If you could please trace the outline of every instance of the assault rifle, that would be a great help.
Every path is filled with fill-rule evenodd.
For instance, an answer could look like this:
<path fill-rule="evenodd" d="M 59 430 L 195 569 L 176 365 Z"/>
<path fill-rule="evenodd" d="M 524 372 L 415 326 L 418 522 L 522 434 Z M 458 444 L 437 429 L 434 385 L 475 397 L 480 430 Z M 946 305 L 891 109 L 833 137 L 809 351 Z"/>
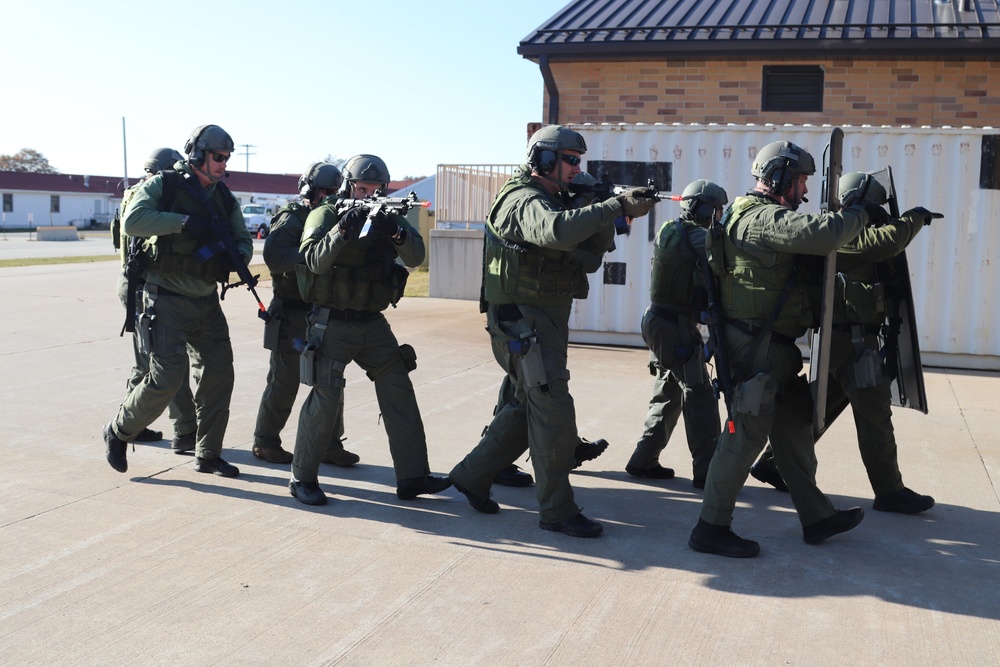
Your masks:
<path fill-rule="evenodd" d="M 618 196 L 631 189 L 644 187 L 654 190 L 654 196 L 660 201 L 670 200 L 679 202 L 683 198 L 679 195 L 674 195 L 656 190 L 654 179 L 650 179 L 645 186 L 615 184 L 608 182 L 598 182 L 593 184 L 572 182 L 566 187 L 571 196 L 588 195 L 597 201 L 604 201 L 612 197 Z M 630 219 L 623 215 L 614 220 L 616 235 L 630 235 Z"/>
<path fill-rule="evenodd" d="M 708 236 L 706 240 L 706 250 L 699 260 L 700 267 L 707 292 L 707 308 L 703 315 L 703 320 L 709 332 L 709 339 L 706 351 L 706 362 L 715 356 L 716 377 L 712 382 L 713 391 L 716 398 L 722 397 L 727 411 L 726 429 L 730 434 L 735 433 L 735 423 L 733 417 L 733 402 L 735 395 L 735 388 L 725 343 L 722 304 L 717 280 L 711 266 L 709 255 L 715 247 L 720 254 L 723 246 L 722 236 L 732 208 L 729 208 L 721 223 L 712 223 L 708 229 Z M 723 261 L 720 255 L 717 261 Z"/>
<path fill-rule="evenodd" d="M 252 275 L 235 243 L 228 222 L 221 220 L 215 208 L 209 200 L 203 188 L 198 183 L 191 180 L 189 176 L 184 176 L 184 184 L 190 194 L 205 207 L 210 217 L 210 230 L 215 242 L 196 251 L 198 260 L 205 261 L 217 255 L 220 250 L 225 254 L 233 271 L 238 275 L 239 283 L 224 282 L 219 299 L 224 300 L 227 290 L 245 285 L 258 303 L 258 317 L 266 323 L 270 321 L 271 317 L 255 289 L 258 283 L 259 275 Z M 220 183 L 215 186 L 225 188 L 227 196 L 232 196 L 224 184 Z"/>
<path fill-rule="evenodd" d="M 367 211 L 367 219 L 359 234 L 359 238 L 364 237 L 369 233 L 372 221 L 382 214 L 392 214 L 405 216 L 412 207 L 429 207 L 432 202 L 419 202 L 415 192 L 411 191 L 406 197 L 389 197 L 383 196 L 382 190 L 377 190 L 374 195 L 360 199 L 343 199 L 338 201 L 337 206 L 338 219 L 342 217 L 349 210 L 355 208 L 361 208 Z"/>
<path fill-rule="evenodd" d="M 631 189 L 640 188 L 646 188 L 654 190 L 654 197 L 661 201 L 667 200 L 682 201 L 681 195 L 675 195 L 656 190 L 655 180 L 650 179 L 645 186 L 613 184 L 606 182 L 598 182 L 594 185 L 583 183 L 570 183 L 568 187 L 569 192 L 574 195 L 585 194 L 590 194 L 598 200 L 603 201 L 611 197 L 620 195 Z"/>

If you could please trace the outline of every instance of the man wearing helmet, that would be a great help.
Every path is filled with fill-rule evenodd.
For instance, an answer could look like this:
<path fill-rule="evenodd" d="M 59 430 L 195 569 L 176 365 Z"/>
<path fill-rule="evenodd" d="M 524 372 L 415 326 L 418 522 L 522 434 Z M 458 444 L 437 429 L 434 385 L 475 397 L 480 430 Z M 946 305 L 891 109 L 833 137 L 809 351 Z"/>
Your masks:
<path fill-rule="evenodd" d="M 300 353 L 295 348 L 295 340 L 304 340 L 307 327 L 306 317 L 312 305 L 303 301 L 298 288 L 296 271 L 304 268 L 304 257 L 299 247 L 305 221 L 310 211 L 314 209 L 326 198 L 337 193 L 343 181 L 340 170 L 333 164 L 317 161 L 298 180 L 300 198 L 289 202 L 272 219 L 269 234 L 264 244 L 263 256 L 272 277 L 273 296 L 269 309 L 271 318 L 265 327 L 265 348 L 271 351 L 267 380 L 258 411 L 252 452 L 255 457 L 273 463 L 287 464 L 292 462 L 294 455 L 281 447 L 280 433 L 290 416 L 300 381 Z M 337 422 L 322 461 L 345 467 L 353 465 L 361 459 L 343 448 L 343 393 L 337 409 Z"/>
<path fill-rule="evenodd" d="M 737 495 L 746 480 L 749 468 L 772 435 L 776 462 L 789 487 L 806 543 L 817 543 L 856 526 L 864 516 L 860 507 L 837 511 L 816 485 L 811 397 L 805 377 L 800 375 L 802 356 L 794 342 L 818 319 L 808 293 L 812 279 L 804 267 L 808 256 L 825 256 L 856 236 L 870 218 L 862 205 L 853 205 L 837 213 L 807 214 L 795 212 L 808 191 L 806 179 L 815 172 L 815 161 L 807 151 L 787 141 L 778 141 L 761 148 L 751 169 L 758 182 L 755 189 L 736 199 L 724 217 L 721 243 L 711 242 L 710 261 L 718 282 L 726 318 L 722 331 L 736 390 L 732 408 L 734 427 L 723 430 L 708 472 L 700 517 L 688 543 L 694 550 L 731 557 L 752 557 L 759 553 L 759 543 L 738 537 L 730 528 Z"/>
<path fill-rule="evenodd" d="M 650 350 L 650 369 L 655 379 L 643 433 L 626 467 L 629 475 L 657 479 L 671 479 L 675 471 L 660 464 L 658 458 L 668 442 L 682 412 L 693 468 L 692 483 L 697 488 L 703 488 L 721 427 L 718 408 L 705 360 L 702 336 L 697 326 L 708 303 L 703 269 L 707 229 L 720 221 L 728 198 L 724 188 L 701 178 L 690 184 L 683 190 L 680 219 L 666 222 L 659 231 L 654 242 L 650 295 L 651 304 L 644 314 L 641 327 L 643 338 Z"/>
<path fill-rule="evenodd" d="M 345 385 L 344 368 L 354 360 L 373 381 L 394 465 L 398 499 L 407 500 L 439 493 L 452 485 L 448 478 L 430 475 L 426 438 L 409 371 L 416 367 L 416 355 L 411 346 L 399 344 L 382 312 L 401 298 L 408 271 L 397 260 L 410 267 L 419 265 L 425 257 L 425 245 L 417 230 L 401 215 L 387 213 L 375 206 L 357 205 L 338 210 L 338 200 L 330 197 L 307 216 L 300 245 L 308 271 L 301 272 L 300 291 L 305 301 L 315 304 L 308 318 L 307 344 L 302 358 L 309 366 L 312 388 L 300 411 L 289 491 L 302 503 L 322 506 L 328 499 L 318 484 L 318 469 L 335 430 Z M 385 162 L 373 155 L 352 156 L 343 169 L 342 199 L 362 199 L 384 189 L 390 180 Z"/>
<path fill-rule="evenodd" d="M 238 469 L 221 458 L 234 380 L 233 359 L 228 324 L 220 306 L 217 285 L 225 281 L 233 268 L 227 255 L 220 254 L 213 226 L 220 225 L 231 235 L 244 261 L 249 263 L 254 249 L 238 204 L 226 186 L 220 182 L 235 145 L 229 134 L 216 124 L 197 127 L 183 147 L 189 159 L 176 165 L 177 172 L 162 172 L 139 185 L 122 221 L 125 234 L 145 238 L 145 283 L 142 312 L 137 329 L 145 349 L 150 350 L 150 371 L 123 402 L 116 417 L 103 429 L 107 461 L 119 472 L 127 471 L 126 445 L 165 410 L 187 377 L 189 352 L 195 369 L 197 385 L 194 397 L 198 415 L 195 471 L 229 477 L 237 476 Z"/>
<path fill-rule="evenodd" d="M 521 406 L 527 406 L 527 441 L 537 483 L 536 491 L 540 509 L 540 527 L 578 537 L 595 537 L 602 532 L 602 525 L 585 517 L 575 503 L 568 473 L 576 464 L 574 453 L 579 442 L 573 400 L 568 390 L 568 322 L 573 299 L 586 297 L 588 284 L 574 251 L 596 237 L 604 238 L 602 252 L 610 246 L 615 218 L 624 214 L 635 218 L 647 214 L 658 201 L 648 189 L 638 188 L 602 202 L 568 211 L 563 197 L 569 183 L 580 171 L 581 159 L 587 148 L 583 136 L 571 129 L 556 125 L 541 128 L 529 140 L 527 160 L 497 194 L 488 215 L 485 245 L 484 282 L 487 322 L 494 356 L 514 387 L 514 399 L 497 413 L 482 440 L 450 473 L 455 486 L 478 512 L 497 513 L 499 505 L 489 497 L 494 476 L 509 465 L 523 449 L 524 419 Z"/>
<path fill-rule="evenodd" d="M 891 266 L 884 263 L 904 250 L 920 230 L 935 217 L 942 217 L 919 207 L 906 212 L 897 220 L 891 220 L 882 208 L 887 202 L 887 190 L 871 175 L 859 171 L 841 176 L 839 197 L 842 205 L 864 204 L 875 225 L 866 227 L 859 236 L 838 250 L 829 379 L 828 414 L 846 399 L 851 405 L 857 432 L 859 449 L 875 496 L 873 508 L 878 511 L 916 514 L 934 507 L 934 498 L 918 494 L 903 484 L 898 465 L 897 449 L 891 418 L 891 398 L 890 381 L 879 354 L 879 331 L 888 311 L 886 283 L 890 278 Z M 773 453 L 769 447 L 750 471 L 753 476 L 782 490 L 788 490 L 774 462 Z"/>
<path fill-rule="evenodd" d="M 196 416 L 194 402 L 188 378 L 185 378 L 173 400 L 169 403 L 168 412 L 173 428 L 172 450 L 181 453 L 193 450 L 195 446 Z M 119 250 L 123 268 L 118 285 L 119 298 L 126 309 L 126 317 L 135 318 L 136 312 L 135 302 L 129 305 L 129 292 L 141 294 L 144 281 L 140 276 L 131 282 L 124 271 L 130 250 L 135 244 L 135 251 L 141 253 L 141 240 L 137 239 L 134 245 L 129 237 L 123 234 L 120 225 L 129 204 L 141 181 L 125 191 L 112 230 L 115 246 Z M 183 156 L 175 149 L 164 147 L 153 151 L 144 164 L 145 180 L 165 170 L 172 170 L 176 162 L 183 161 Z M 135 362 L 127 383 L 126 395 L 140 383 L 149 370 L 149 353 L 141 350 L 139 338 L 133 330 L 132 340 Z M 162 432 L 150 430 L 147 426 L 134 439 L 139 442 L 150 442 L 162 440 Z"/>
<path fill-rule="evenodd" d="M 592 237 L 574 249 L 573 255 L 583 273 L 596 273 L 603 265 L 603 256 L 613 244 L 614 231 L 609 229 Z M 598 184 L 597 179 L 587 172 L 581 171 L 574 176 L 565 197 L 567 209 L 575 209 L 590 205 L 600 200 L 595 188 Z M 521 444 L 516 459 L 528 451 L 527 430 L 527 405 L 515 402 L 515 388 L 506 374 L 498 394 L 498 400 L 493 412 L 494 416 L 513 401 L 524 422 L 520 434 L 511 429 L 505 432 L 508 437 L 516 437 Z M 575 468 L 600 456 L 610 446 L 606 440 L 599 438 L 591 441 L 581 436 L 574 452 Z M 513 463 L 495 475 L 493 483 L 504 486 L 525 487 L 532 485 L 534 481 L 532 476 Z M 483 434 L 489 430 L 488 425 Z"/>

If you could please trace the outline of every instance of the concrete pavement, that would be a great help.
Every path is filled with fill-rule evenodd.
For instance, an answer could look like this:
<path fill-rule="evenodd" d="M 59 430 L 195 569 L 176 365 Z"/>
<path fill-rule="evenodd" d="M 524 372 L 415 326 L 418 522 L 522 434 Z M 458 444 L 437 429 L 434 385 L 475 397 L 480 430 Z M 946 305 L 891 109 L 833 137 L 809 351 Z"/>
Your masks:
<path fill-rule="evenodd" d="M 539 530 L 533 489 L 493 488 L 501 513 L 478 515 L 456 491 L 407 503 L 396 499 L 391 464 L 372 385 L 356 367 L 349 368 L 346 404 L 347 447 L 363 458 L 354 469 L 322 467 L 320 483 L 332 499 L 326 507 L 308 508 L 287 495 L 288 468 L 256 461 L 248 451 L 268 363 L 252 298 L 239 289 L 226 296 L 238 375 L 224 457 L 241 468 L 240 478 L 224 479 L 193 472 L 193 458 L 172 454 L 167 441 L 130 447 L 128 474 L 115 473 L 105 461 L 100 429 L 117 411 L 131 359 L 130 341 L 118 337 L 121 319 L 114 262 L 0 269 L 0 563 L 0 655 L 5 665 L 313 665 L 765 665 L 994 665 L 1000 663 L 1000 583 L 998 375 L 982 372 L 928 370 L 926 374 L 930 416 L 898 409 L 894 416 L 905 483 L 939 503 L 923 516 L 876 513 L 849 417 L 837 422 L 818 447 L 820 485 L 840 508 L 860 504 L 868 514 L 858 529 L 815 547 L 805 544 L 789 498 L 750 479 L 740 498 L 733 529 L 763 546 L 757 559 L 733 560 L 693 552 L 685 544 L 700 509 L 681 428 L 660 460 L 679 471 L 675 481 L 651 482 L 629 478 L 623 469 L 641 429 L 651 384 L 644 350 L 573 345 L 569 361 L 581 434 L 609 439 L 610 450 L 572 476 L 578 503 L 606 528 L 603 537 L 588 541 Z M 490 415 L 501 377 L 473 302 L 406 298 L 388 316 L 400 341 L 415 346 L 419 366 L 412 374 L 428 437 L 431 468 L 445 474 L 473 446 Z M 296 428 L 294 415 L 283 436 L 290 448 Z M 154 426 L 170 433 L 164 416 Z"/>

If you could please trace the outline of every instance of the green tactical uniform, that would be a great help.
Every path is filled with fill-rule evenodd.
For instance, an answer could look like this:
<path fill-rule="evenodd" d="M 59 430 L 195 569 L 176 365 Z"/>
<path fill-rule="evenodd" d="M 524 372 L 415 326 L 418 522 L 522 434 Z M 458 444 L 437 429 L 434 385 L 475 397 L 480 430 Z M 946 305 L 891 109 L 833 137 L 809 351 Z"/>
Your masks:
<path fill-rule="evenodd" d="M 501 451 L 511 452 L 510 465 L 528 451 L 528 421 L 527 404 L 516 401 L 516 392 L 509 375 L 505 375 L 498 392 L 498 400 L 494 408 L 493 415 L 497 415 L 506 408 L 508 412 L 504 422 L 505 426 L 494 433 L 490 432 L 490 425 L 483 432 L 486 439 L 495 440 L 493 447 Z M 614 242 L 615 231 L 614 227 L 610 227 L 595 234 L 576 247 L 572 254 L 580 269 L 580 284 L 583 288 L 580 298 L 586 298 L 590 286 L 585 274 L 595 273 L 602 267 L 604 254 L 609 251 Z M 589 197 L 578 197 L 567 202 L 567 208 L 579 208 L 593 203 L 596 199 Z M 585 447 L 592 444 L 582 438 L 578 438 L 578 446 Z"/>
<path fill-rule="evenodd" d="M 499 410 L 479 444 L 450 472 L 455 483 L 474 496 L 487 497 L 494 477 L 524 451 L 525 434 L 536 478 L 541 522 L 556 523 L 579 515 L 568 474 L 575 462 L 574 452 L 579 442 L 573 400 L 568 389 L 569 372 L 566 368 L 568 344 L 568 321 L 574 298 L 585 298 L 589 287 L 578 250 L 590 246 L 590 254 L 606 251 L 613 234 L 613 219 L 622 214 L 622 205 L 614 199 L 570 211 L 531 177 L 528 166 L 523 164 L 497 195 L 487 219 L 485 297 L 488 304 L 487 321 L 494 357 L 507 374 L 516 398 Z M 526 355 L 511 350 L 510 343 L 533 332 L 540 350 L 544 384 L 534 386 L 526 380 Z"/>
<path fill-rule="evenodd" d="M 197 426 L 194 399 L 188 379 L 182 382 L 178 391 L 168 407 L 168 414 L 172 424 L 175 437 L 195 433 Z M 133 332 L 132 338 L 134 357 L 134 364 L 126 384 L 126 396 L 138 385 L 149 371 L 149 354 L 140 349 L 140 341 L 137 333 Z M 123 307 L 128 308 L 128 281 L 123 271 L 119 277 L 118 286 L 118 295 Z M 131 200 L 141 182 L 125 190 L 119 212 L 119 219 L 124 220 L 126 211 Z M 128 249 L 127 237 L 123 234 L 119 244 L 121 264 L 124 270 Z M 139 280 L 137 288 L 141 295 L 143 281 Z"/>
<path fill-rule="evenodd" d="M 264 243 L 263 257 L 271 273 L 273 296 L 269 309 L 271 320 L 266 327 L 278 327 L 277 339 L 270 351 L 269 370 L 257 417 L 254 435 L 254 445 L 266 449 L 281 447 L 280 433 L 290 416 L 300 383 L 300 352 L 295 349 L 294 340 L 306 341 L 307 317 L 312 305 L 302 300 L 297 284 L 296 267 L 304 265 L 304 256 L 299 247 L 305 222 L 311 209 L 305 200 L 296 200 L 283 207 L 272 219 L 269 234 Z M 343 394 L 336 410 L 336 424 L 328 446 L 331 451 L 343 449 Z"/>
<path fill-rule="evenodd" d="M 721 428 L 718 405 L 711 384 L 705 359 L 703 338 L 697 326 L 703 308 L 705 289 L 697 259 L 703 257 L 707 230 L 682 216 L 679 220 L 666 222 L 660 229 L 654 243 L 651 280 L 651 304 L 644 314 L 641 325 L 642 338 L 650 350 L 650 369 L 655 377 L 643 433 L 628 464 L 629 469 L 648 470 L 658 466 L 658 457 L 667 444 L 682 412 L 695 481 L 705 480 Z"/>
<path fill-rule="evenodd" d="M 233 355 L 227 322 L 219 302 L 217 283 L 228 278 L 228 259 L 219 255 L 200 263 L 193 255 L 197 250 L 211 243 L 211 237 L 203 238 L 182 230 L 183 214 L 207 218 L 211 215 L 186 188 L 200 186 L 190 167 L 182 162 L 180 175 L 192 179 L 189 184 L 179 183 L 171 212 L 160 211 L 163 174 L 154 176 L 138 186 L 123 220 L 123 229 L 127 235 L 145 237 L 146 265 L 142 317 L 150 321 L 150 371 L 124 401 L 112 426 L 115 436 L 129 442 L 164 411 L 187 377 L 188 357 L 190 353 L 196 384 L 194 399 L 198 415 L 195 455 L 202 459 L 219 459 L 229 416 L 229 406 L 234 384 Z M 222 222 L 228 223 L 237 247 L 246 262 L 252 258 L 253 246 L 238 205 L 228 200 L 217 183 L 204 190 Z"/>
<path fill-rule="evenodd" d="M 392 220 L 404 231 L 401 245 L 375 233 L 349 241 L 340 232 L 336 198 L 330 197 L 307 216 L 300 247 L 306 264 L 296 268 L 302 299 L 315 305 L 308 318 L 308 340 L 315 348 L 314 364 L 316 379 L 300 411 L 292 470 L 295 481 L 316 483 L 319 466 L 339 423 L 337 413 L 343 399 L 345 366 L 353 360 L 373 379 L 397 480 L 418 478 L 429 474 L 425 432 L 408 370 L 415 366 L 411 347 L 400 346 L 382 312 L 401 296 L 406 269 L 396 261 L 397 257 L 409 267 L 418 266 L 425 257 L 424 240 L 403 216 L 393 215 Z"/>
<path fill-rule="evenodd" d="M 835 290 L 834 324 L 831 341 L 828 412 L 847 398 L 851 406 L 857 431 L 859 449 L 875 496 L 889 496 L 905 488 L 898 466 L 897 450 L 891 418 L 891 396 L 890 381 L 878 356 L 879 344 L 877 333 L 889 308 L 883 288 L 888 268 L 883 262 L 901 253 L 924 225 L 915 216 L 912 220 L 905 217 L 882 226 L 865 228 L 859 236 L 837 252 L 838 279 Z M 875 364 L 874 384 L 863 381 L 859 387 L 854 365 L 865 355 Z"/>
<path fill-rule="evenodd" d="M 700 518 L 711 525 L 730 526 L 737 495 L 745 482 L 751 465 L 770 436 L 787 446 L 775 446 L 775 461 L 787 484 L 803 527 L 818 522 L 837 513 L 828 499 L 815 484 L 816 463 L 812 427 L 812 403 L 806 379 L 800 375 L 802 356 L 794 341 L 813 325 L 816 317 L 807 288 L 812 287 L 802 268 L 802 255 L 825 256 L 856 236 L 869 218 L 862 207 L 851 207 L 835 214 L 812 215 L 795 212 L 755 193 L 735 199 L 724 226 L 723 247 L 726 274 L 719 278 L 723 310 L 727 319 L 724 328 L 725 343 L 738 389 L 734 405 L 735 434 L 723 430 L 708 473 Z M 754 379 L 774 391 L 778 399 L 760 404 L 756 415 L 741 411 L 741 397 L 748 401 Z M 787 291 L 787 298 L 774 324 L 768 341 L 766 335 L 753 355 L 750 350 L 783 291 Z"/>

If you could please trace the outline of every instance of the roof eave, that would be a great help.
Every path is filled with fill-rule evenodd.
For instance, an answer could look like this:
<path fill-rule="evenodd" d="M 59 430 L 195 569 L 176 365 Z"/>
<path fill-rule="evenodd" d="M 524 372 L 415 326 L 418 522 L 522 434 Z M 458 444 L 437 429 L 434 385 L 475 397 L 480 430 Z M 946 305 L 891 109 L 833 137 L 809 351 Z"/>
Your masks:
<path fill-rule="evenodd" d="M 1000 60 L 1000 39 L 935 40 L 933 44 L 924 39 L 896 39 L 883 41 L 856 39 L 858 40 L 772 41 L 747 40 L 746 44 L 712 41 L 658 42 L 633 42 L 581 44 L 520 44 L 517 51 L 523 58 L 536 62 L 543 55 L 547 55 L 552 61 L 641 59 L 646 58 L 677 60 L 689 60 L 693 56 L 703 57 L 709 55 L 719 59 L 782 57 L 814 58 L 818 52 L 831 57 L 849 57 L 855 59 L 888 58 L 959 58 L 981 60 Z"/>

